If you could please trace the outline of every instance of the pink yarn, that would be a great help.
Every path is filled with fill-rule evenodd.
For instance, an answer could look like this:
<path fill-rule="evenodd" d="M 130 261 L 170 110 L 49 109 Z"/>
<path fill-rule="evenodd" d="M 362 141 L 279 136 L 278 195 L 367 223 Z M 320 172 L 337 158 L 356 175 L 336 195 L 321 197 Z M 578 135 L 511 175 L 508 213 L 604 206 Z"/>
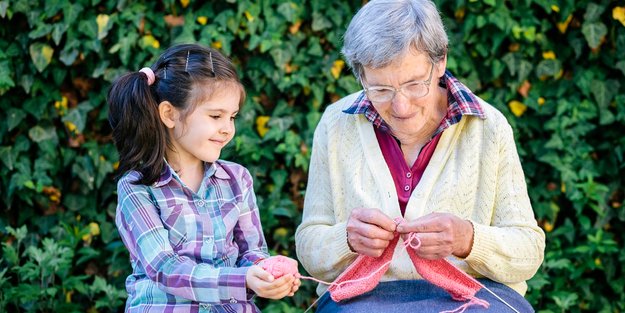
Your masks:
<path fill-rule="evenodd" d="M 272 256 L 260 262 L 260 266 L 265 270 L 270 273 L 277 279 L 285 275 L 291 274 L 298 278 L 300 277 L 298 270 L 298 262 L 290 258 L 280 255 L 275 255 L 277 256 Z"/>

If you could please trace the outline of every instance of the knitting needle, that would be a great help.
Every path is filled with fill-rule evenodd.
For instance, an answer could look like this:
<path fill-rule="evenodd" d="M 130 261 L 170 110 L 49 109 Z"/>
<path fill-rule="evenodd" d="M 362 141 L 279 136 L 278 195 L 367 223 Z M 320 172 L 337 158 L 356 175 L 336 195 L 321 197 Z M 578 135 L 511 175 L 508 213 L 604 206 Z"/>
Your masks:
<path fill-rule="evenodd" d="M 304 312 L 305 313 L 307 313 L 321 298 L 327 291 L 328 293 L 328 289 L 325 289 L 327 290 L 323 292 Z"/>
<path fill-rule="evenodd" d="M 517 313 L 521 313 L 519 311 L 514 308 L 514 307 L 509 304 L 488 288 L 487 287 L 482 285 L 482 287 L 496 298 L 507 306 L 515 312 Z"/>

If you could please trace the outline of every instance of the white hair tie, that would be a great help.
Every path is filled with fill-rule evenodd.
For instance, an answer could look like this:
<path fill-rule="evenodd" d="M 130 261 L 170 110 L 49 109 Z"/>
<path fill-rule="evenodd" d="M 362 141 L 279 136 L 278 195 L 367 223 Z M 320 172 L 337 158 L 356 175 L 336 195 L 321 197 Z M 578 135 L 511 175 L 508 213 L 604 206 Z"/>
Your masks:
<path fill-rule="evenodd" d="M 144 73 L 147 77 L 148 81 L 148 85 L 152 85 L 155 81 L 155 75 L 151 68 L 149 67 L 145 67 L 138 71 Z"/>

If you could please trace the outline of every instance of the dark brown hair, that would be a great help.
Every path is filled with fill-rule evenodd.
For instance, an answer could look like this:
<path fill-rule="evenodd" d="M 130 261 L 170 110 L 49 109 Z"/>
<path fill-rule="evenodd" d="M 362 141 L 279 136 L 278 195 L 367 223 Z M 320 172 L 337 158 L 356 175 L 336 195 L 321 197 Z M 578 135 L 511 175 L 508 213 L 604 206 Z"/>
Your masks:
<path fill-rule="evenodd" d="M 182 111 L 182 119 L 195 108 L 193 88 L 202 88 L 204 98 L 209 96 L 215 91 L 221 88 L 224 83 L 233 84 L 241 90 L 240 105 L 245 100 L 245 93 L 231 61 L 216 50 L 195 44 L 182 44 L 168 48 L 151 67 L 155 75 L 155 82 L 149 86 L 147 75 L 141 72 L 132 72 L 124 75 L 116 80 L 109 90 L 107 98 L 109 109 L 108 119 L 112 129 L 113 138 L 119 154 L 119 170 L 120 175 L 134 169 L 143 175 L 134 183 L 150 185 L 157 181 L 165 165 L 165 152 L 172 147 L 168 131 L 160 119 L 158 105 L 165 100 Z"/>

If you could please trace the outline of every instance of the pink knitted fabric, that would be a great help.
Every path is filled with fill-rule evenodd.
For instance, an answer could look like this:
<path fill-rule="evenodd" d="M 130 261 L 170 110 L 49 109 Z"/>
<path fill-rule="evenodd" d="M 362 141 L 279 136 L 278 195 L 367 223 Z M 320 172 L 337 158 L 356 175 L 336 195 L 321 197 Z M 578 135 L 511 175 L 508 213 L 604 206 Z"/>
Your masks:
<path fill-rule="evenodd" d="M 431 260 L 420 258 L 416 253 L 415 249 L 407 246 L 407 251 L 418 273 L 429 282 L 446 290 L 456 300 L 470 302 L 450 312 L 462 312 L 470 305 L 480 305 L 487 308 L 489 303 L 474 296 L 483 286 L 482 284 L 449 262 L 445 259 Z M 396 233 L 394 238 L 380 257 L 376 258 L 363 255 L 358 256 L 354 262 L 336 279 L 328 289 L 332 299 L 336 302 L 357 296 L 374 289 L 389 266 L 400 235 Z"/>
<path fill-rule="evenodd" d="M 280 255 L 275 255 L 277 256 L 272 256 L 262 261 L 259 265 L 265 270 L 273 275 L 276 279 L 281 277 L 285 275 L 292 274 L 298 278 L 300 275 L 298 271 L 298 262 L 290 258 Z"/>
<path fill-rule="evenodd" d="M 340 274 L 328 289 L 333 300 L 337 302 L 346 299 L 365 293 L 375 288 L 390 265 L 389 261 L 392 259 L 395 247 L 399 239 L 399 235 L 397 233 L 394 238 L 380 257 L 376 258 L 364 255 L 359 255 L 354 262 Z"/>

